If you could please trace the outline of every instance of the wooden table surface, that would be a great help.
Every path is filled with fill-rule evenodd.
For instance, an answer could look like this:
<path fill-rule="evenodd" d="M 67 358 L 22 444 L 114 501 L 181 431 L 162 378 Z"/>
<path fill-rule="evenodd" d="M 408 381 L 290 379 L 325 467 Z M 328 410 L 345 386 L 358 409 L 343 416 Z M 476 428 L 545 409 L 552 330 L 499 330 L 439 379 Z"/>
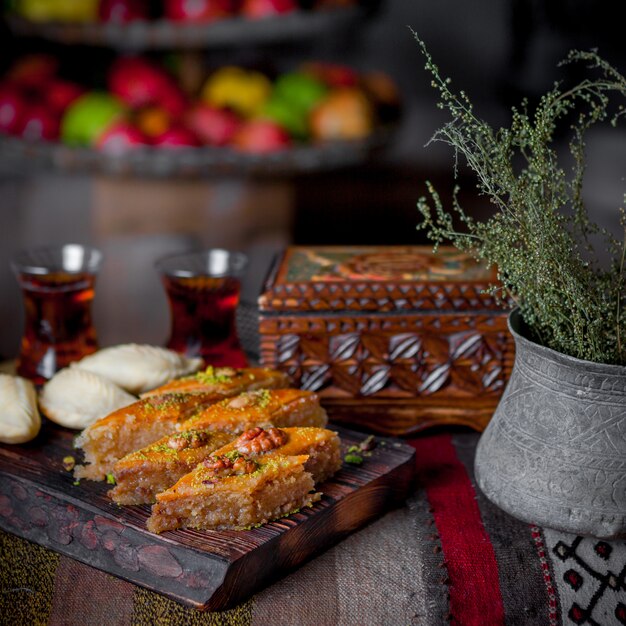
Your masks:
<path fill-rule="evenodd" d="M 626 617 L 626 541 L 608 542 L 574 536 L 521 523 L 494 507 L 474 486 L 473 463 L 477 434 L 441 432 L 428 434 L 413 440 L 419 484 L 404 505 L 366 526 L 229 611 L 203 613 L 8 534 L 0 532 L 0 622 L 8 624 L 88 624 L 127 625 L 147 624 L 272 625 L 313 625 L 461 624 L 484 626 L 501 624 L 538 625 L 579 624 L 623 624 Z M 0 516 L 10 515 L 6 500 L 0 499 Z"/>

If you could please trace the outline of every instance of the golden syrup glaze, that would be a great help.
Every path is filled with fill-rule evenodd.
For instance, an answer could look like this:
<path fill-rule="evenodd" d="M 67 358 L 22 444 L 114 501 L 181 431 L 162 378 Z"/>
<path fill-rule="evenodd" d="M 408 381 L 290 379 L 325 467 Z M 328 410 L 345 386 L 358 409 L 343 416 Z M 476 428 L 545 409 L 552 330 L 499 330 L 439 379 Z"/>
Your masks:
<path fill-rule="evenodd" d="M 195 459 L 201 460 L 210 454 L 210 451 L 222 447 L 232 440 L 236 435 L 225 432 L 206 430 L 189 430 L 178 433 L 174 433 L 161 438 L 152 444 L 141 449 L 130 453 L 115 463 L 114 474 L 137 467 L 154 464 L 161 464 L 176 461 L 189 462 Z M 178 449 L 171 444 L 176 440 L 183 440 L 190 439 L 199 432 L 208 434 L 208 441 L 201 446 Z"/>
<path fill-rule="evenodd" d="M 168 393 L 190 393 L 215 392 L 229 390 L 231 395 L 250 389 L 270 388 L 275 389 L 289 387 L 290 381 L 286 374 L 266 368 L 253 368 L 237 369 L 229 367 L 209 367 L 193 375 L 183 377 L 169 382 L 162 386 L 143 394 L 141 398 Z"/>
<path fill-rule="evenodd" d="M 279 390 L 264 390 L 245 392 L 237 396 L 223 400 L 209 407 L 201 409 L 194 415 L 179 425 L 177 429 L 181 431 L 185 430 L 211 427 L 215 429 L 241 432 L 253 426 L 272 425 L 278 427 L 297 421 L 297 413 L 303 413 L 303 425 L 326 426 L 326 416 L 320 408 L 318 396 L 313 392 L 294 389 L 281 389 Z"/>
<path fill-rule="evenodd" d="M 281 455 L 276 455 L 266 458 L 260 457 L 255 459 L 258 468 L 252 473 L 236 475 L 230 475 L 221 477 L 201 463 L 191 472 L 182 477 L 174 486 L 156 496 L 157 504 L 171 502 L 181 498 L 212 493 L 225 490 L 245 494 L 282 474 L 289 473 L 295 470 L 304 471 L 304 466 L 309 457 L 308 455 L 287 456 Z"/>
<path fill-rule="evenodd" d="M 336 441 L 339 446 L 339 439 L 337 433 L 328 429 L 313 427 L 288 427 L 278 429 L 286 435 L 287 439 L 285 443 L 270 450 L 242 455 L 256 460 L 260 457 L 268 458 L 279 455 L 286 456 L 295 456 L 306 453 L 313 446 Z M 212 452 L 210 456 L 220 456 L 237 450 L 239 438 L 231 441 L 222 447 Z"/>
<path fill-rule="evenodd" d="M 214 393 L 190 394 L 174 393 L 149 397 L 117 410 L 107 416 L 100 419 L 83 431 L 77 441 L 77 445 L 90 434 L 102 430 L 114 433 L 122 428 L 128 428 L 131 421 L 134 428 L 140 428 L 142 424 L 147 424 L 157 422 L 178 422 L 186 419 L 196 410 L 224 399 L 224 393 Z"/>
<path fill-rule="evenodd" d="M 172 463 L 183 463 L 187 465 L 200 462 L 209 456 L 217 456 L 229 453 L 236 449 L 237 435 L 224 432 L 214 432 L 210 428 L 203 431 L 189 430 L 163 437 L 151 445 L 129 454 L 118 461 L 115 465 L 113 473 L 116 478 L 122 475 L 148 466 Z M 337 433 L 326 429 L 314 427 L 290 427 L 279 429 L 288 436 L 286 443 L 279 447 L 269 451 L 258 454 L 244 455 L 254 459 L 258 456 L 270 457 L 279 454 L 287 456 L 299 455 L 306 452 L 316 444 L 336 441 L 339 446 Z M 179 450 L 171 446 L 172 439 L 193 437 L 197 432 L 206 432 L 210 438 L 206 445 Z"/>

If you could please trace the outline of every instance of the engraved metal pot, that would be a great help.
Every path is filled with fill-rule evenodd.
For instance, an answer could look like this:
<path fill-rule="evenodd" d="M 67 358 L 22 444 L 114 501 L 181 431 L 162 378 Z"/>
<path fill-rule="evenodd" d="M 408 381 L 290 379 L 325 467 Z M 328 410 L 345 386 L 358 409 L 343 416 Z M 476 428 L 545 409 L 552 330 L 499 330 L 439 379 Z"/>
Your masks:
<path fill-rule="evenodd" d="M 509 319 L 509 327 L 515 339 L 516 353 L 512 374 L 497 409 L 478 445 L 475 466 L 478 484 L 487 497 L 502 509 L 520 520 L 572 533 L 608 538 L 626 535 L 626 367 L 593 363 L 564 355 L 537 344 L 524 337 L 524 326 L 518 311 L 513 311 Z"/>

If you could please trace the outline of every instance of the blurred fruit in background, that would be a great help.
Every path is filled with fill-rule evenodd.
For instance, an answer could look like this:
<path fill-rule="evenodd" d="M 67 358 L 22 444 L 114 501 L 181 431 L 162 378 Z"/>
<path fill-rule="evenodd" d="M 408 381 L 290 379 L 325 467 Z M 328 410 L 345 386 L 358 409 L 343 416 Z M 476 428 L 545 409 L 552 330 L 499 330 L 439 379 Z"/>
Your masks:
<path fill-rule="evenodd" d="M 68 107 L 86 92 L 84 88 L 77 84 L 69 81 L 57 78 L 50 79 L 45 88 L 45 99 L 55 113 L 62 115 Z"/>
<path fill-rule="evenodd" d="M 288 14 L 298 9 L 298 4 L 293 0 L 243 0 L 241 11 L 242 15 L 250 19 L 259 19 Z"/>
<path fill-rule="evenodd" d="M 130 107 L 135 108 L 156 105 L 161 107 L 174 117 L 182 114 L 187 105 L 185 96 L 172 77 L 161 68 L 140 57 L 123 57 L 116 60 L 110 69 L 108 77 L 108 86 L 111 93 L 115 95 Z"/>
<path fill-rule="evenodd" d="M 309 74 L 302 72 L 291 72 L 279 76 L 276 81 L 273 92 L 273 97 L 281 99 L 297 110 L 307 114 L 322 100 L 326 97 L 329 87 L 320 80 Z"/>
<path fill-rule="evenodd" d="M 307 62 L 302 67 L 302 72 L 314 77 L 321 81 L 332 88 L 347 87 L 354 87 L 358 85 L 360 80 L 358 72 L 352 68 L 344 65 L 324 62 Z"/>
<path fill-rule="evenodd" d="M 228 109 L 214 107 L 203 103 L 197 103 L 193 108 L 188 111 L 186 118 L 187 124 L 205 144 L 213 146 L 227 146 L 232 140 L 242 123 L 240 119 L 235 113 Z"/>
<path fill-rule="evenodd" d="M 374 113 L 370 102 L 361 90 L 353 88 L 343 88 L 335 91 L 317 107 L 313 110 L 311 118 L 311 129 L 314 138 L 318 140 L 333 140 L 360 139 L 366 137 L 372 132 L 374 123 Z"/>
<path fill-rule="evenodd" d="M 96 145 L 105 132 L 127 115 L 127 108 L 119 99 L 112 95 L 100 92 L 89 92 L 82 96 L 69 107 L 62 120 L 61 137 L 64 143 L 75 146 L 83 146 Z"/>
<path fill-rule="evenodd" d="M 62 22 L 75 23 L 96 22 L 124 24 L 138 20 L 165 19 L 180 23 L 210 23 L 226 18 L 239 17 L 252 20 L 282 16 L 299 10 L 304 11 L 343 9 L 360 4 L 356 0 L 151 0 L 13 0 L 9 3 L 14 12 L 24 18 L 34 22 Z"/>
<path fill-rule="evenodd" d="M 96 141 L 96 146 L 103 151 L 113 155 L 118 155 L 123 154 L 130 149 L 146 146 L 148 142 L 147 138 L 142 134 L 140 130 L 127 121 L 117 121 L 109 125 L 98 137 Z"/>
<path fill-rule="evenodd" d="M 149 106 L 136 112 L 134 117 L 136 126 L 146 137 L 151 138 L 157 137 L 161 135 L 169 129 L 172 123 L 172 117 L 166 110 L 158 106 Z"/>
<path fill-rule="evenodd" d="M 148 0 L 100 0 L 98 15 L 100 21 L 105 22 L 122 24 L 138 20 L 147 20 L 149 17 Z"/>
<path fill-rule="evenodd" d="M 279 125 L 267 120 L 251 120 L 243 123 L 233 138 L 233 144 L 240 150 L 244 152 L 260 154 L 270 153 L 279 150 L 285 149 L 290 147 L 292 143 L 288 133 Z"/>
<path fill-rule="evenodd" d="M 97 20 L 100 0 L 16 0 L 15 8 L 18 13 L 27 19 L 38 22 L 54 21 L 65 22 L 91 22 Z"/>
<path fill-rule="evenodd" d="M 21 124 L 21 116 L 25 109 L 25 102 L 23 97 L 17 88 L 9 83 L 0 85 L 0 132 L 13 134 L 17 134 Z"/>
<path fill-rule="evenodd" d="M 161 134 L 155 137 L 152 142 L 154 146 L 166 148 L 197 147 L 201 145 L 199 139 L 192 131 L 181 124 L 175 124 Z"/>
<path fill-rule="evenodd" d="M 217 20 L 233 14 L 235 9 L 234 2 L 230 0 L 164 0 L 164 14 L 166 18 L 176 21 L 193 22 L 209 22 Z"/>
<path fill-rule="evenodd" d="M 60 119 L 51 109 L 42 104 L 33 103 L 29 103 L 24 109 L 21 115 L 17 129 L 17 133 L 24 139 L 28 141 L 49 141 L 57 139 L 59 135 Z"/>
<path fill-rule="evenodd" d="M 204 75 L 201 68 L 199 86 L 184 93 L 179 76 L 181 64 L 167 56 L 168 69 L 153 58 L 134 56 L 117 57 L 104 71 L 94 70 L 95 75 L 103 75 L 108 91 L 68 80 L 60 70 L 58 61 L 50 55 L 28 55 L 16 61 L 0 80 L 0 133 L 15 135 L 29 141 L 60 141 L 67 145 L 93 147 L 116 155 L 135 148 L 193 148 L 203 146 L 224 147 L 251 153 L 263 154 L 313 142 L 365 139 L 381 125 L 396 122 L 400 113 L 400 98 L 394 83 L 387 75 L 376 72 L 361 74 L 348 67 L 331 63 L 309 62 L 292 71 L 280 73 L 273 79 L 259 71 L 237 66 L 224 66 Z"/>
<path fill-rule="evenodd" d="M 245 117 L 250 117 L 258 113 L 268 99 L 272 90 L 271 81 L 264 75 L 259 72 L 236 67 L 227 66 L 217 70 L 207 80 L 203 88 L 201 97 L 207 104 L 217 107 L 229 108 Z"/>

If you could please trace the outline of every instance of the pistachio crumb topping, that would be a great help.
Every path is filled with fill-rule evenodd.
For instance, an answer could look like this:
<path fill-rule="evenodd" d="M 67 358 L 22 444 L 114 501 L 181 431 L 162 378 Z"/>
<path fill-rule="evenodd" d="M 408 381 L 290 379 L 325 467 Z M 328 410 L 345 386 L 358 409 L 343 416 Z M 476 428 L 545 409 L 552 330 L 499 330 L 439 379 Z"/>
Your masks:
<path fill-rule="evenodd" d="M 166 411 L 172 409 L 178 408 L 181 403 L 185 400 L 186 395 L 181 393 L 170 393 L 160 396 L 156 396 L 153 398 L 147 398 L 144 406 L 144 410 L 151 411 L 155 410 L 158 411 Z"/>
<path fill-rule="evenodd" d="M 344 461 L 347 463 L 355 465 L 361 465 L 363 462 L 363 457 L 353 452 L 351 454 L 350 452 L 344 456 Z"/>
<path fill-rule="evenodd" d="M 196 374 L 187 378 L 189 380 L 194 379 L 203 384 L 211 385 L 212 384 L 225 383 L 229 382 L 231 378 L 237 374 L 237 372 L 234 368 L 224 367 L 216 368 L 212 366 L 208 366 L 204 371 L 197 372 Z"/>

